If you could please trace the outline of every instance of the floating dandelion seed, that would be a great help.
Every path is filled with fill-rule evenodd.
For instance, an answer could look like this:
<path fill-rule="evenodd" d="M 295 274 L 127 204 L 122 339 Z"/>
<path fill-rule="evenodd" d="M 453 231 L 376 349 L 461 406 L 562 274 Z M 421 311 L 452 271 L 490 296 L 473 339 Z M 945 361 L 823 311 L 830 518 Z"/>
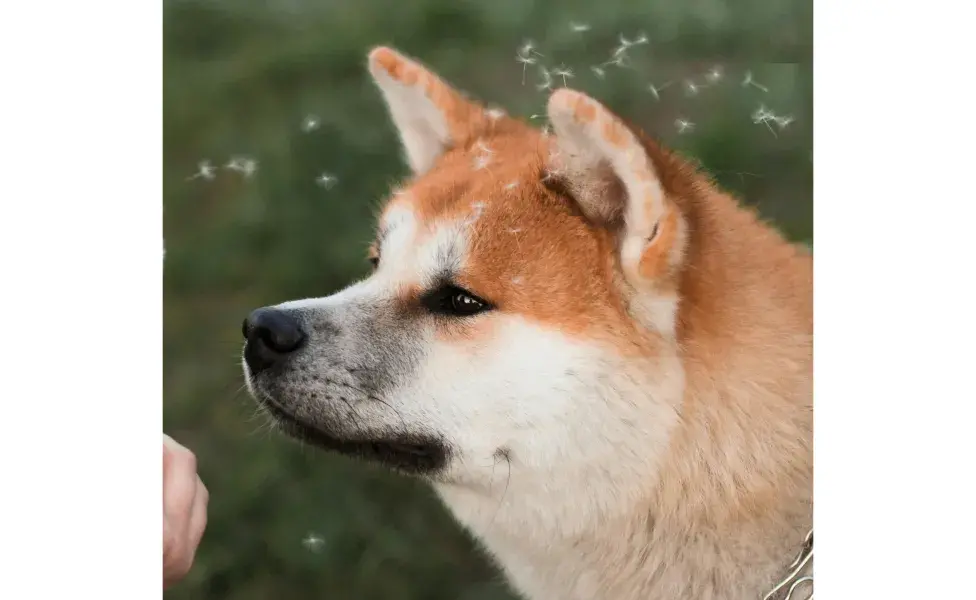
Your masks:
<path fill-rule="evenodd" d="M 598 79 L 604 79 L 606 74 L 604 68 L 597 66 L 591 66 L 591 70 Z"/>
<path fill-rule="evenodd" d="M 540 65 L 540 75 L 542 78 L 542 83 L 537 84 L 536 88 L 540 91 L 547 90 L 551 90 L 553 82 L 552 75 L 549 70 L 545 67 Z"/>
<path fill-rule="evenodd" d="M 464 225 L 470 225 L 474 223 L 482 214 L 485 207 L 485 203 L 480 201 L 472 203 L 472 212 L 470 216 L 465 220 Z"/>
<path fill-rule="evenodd" d="M 481 151 L 488 154 L 493 154 L 493 151 L 488 147 L 484 141 L 479 139 L 474 146 Z"/>
<path fill-rule="evenodd" d="M 685 80 L 684 87 L 687 96 L 694 96 L 698 95 L 699 91 L 699 86 L 694 82 L 690 80 Z"/>
<path fill-rule="evenodd" d="M 313 115 L 309 115 L 304 118 L 301 129 L 305 132 L 310 132 L 319 128 L 321 124 L 320 120 L 317 116 Z"/>
<path fill-rule="evenodd" d="M 488 118 L 493 122 L 498 120 L 505 116 L 505 111 L 499 108 L 494 107 L 486 110 L 485 113 Z"/>
<path fill-rule="evenodd" d="M 533 114 L 529 116 L 530 120 L 533 120 L 541 118 L 545 118 L 546 115 L 538 114 Z"/>
<path fill-rule="evenodd" d="M 645 33 L 641 33 L 633 40 L 627 40 L 621 33 L 619 36 L 620 47 L 627 48 L 648 43 L 648 38 Z"/>
<path fill-rule="evenodd" d="M 677 129 L 679 134 L 682 134 L 694 130 L 695 124 L 683 118 L 675 119 L 675 125 Z"/>
<path fill-rule="evenodd" d="M 540 57 L 545 56 L 535 50 L 535 42 L 530 39 L 525 41 L 518 51 L 520 55 L 527 56 L 534 54 Z"/>
<path fill-rule="evenodd" d="M 519 184 L 520 183 L 516 180 L 511 182 L 504 186 L 506 190 L 508 190 L 516 188 Z"/>
<path fill-rule="evenodd" d="M 768 88 L 754 81 L 752 71 L 746 71 L 745 75 L 741 85 L 744 87 L 753 86 L 765 93 L 769 91 Z"/>
<path fill-rule="evenodd" d="M 251 177 L 257 169 L 257 161 L 253 159 L 244 157 L 234 157 L 228 162 L 226 166 L 227 169 L 240 172 L 245 178 Z"/>
<path fill-rule="evenodd" d="M 567 84 L 567 79 L 571 79 L 575 77 L 572 69 L 568 68 L 563 65 L 561 65 L 552 71 L 552 75 L 562 78 L 564 88 Z"/>
<path fill-rule="evenodd" d="M 512 229 L 508 229 L 508 233 L 515 234 L 521 232 L 521 228 L 510 228 Z"/>
<path fill-rule="evenodd" d="M 528 56 L 517 55 L 515 60 L 523 65 L 522 84 L 525 85 L 525 79 L 527 67 L 529 65 L 536 64 L 536 59 Z"/>
<path fill-rule="evenodd" d="M 198 169 L 196 173 L 187 179 L 191 180 L 200 178 L 208 180 L 213 180 L 215 177 L 215 173 L 216 169 L 209 160 L 203 160 L 198 163 L 197 167 Z"/>
<path fill-rule="evenodd" d="M 656 100 L 660 100 L 660 92 L 671 85 L 672 82 L 667 82 L 659 86 L 656 86 L 652 84 L 648 85 L 648 89 L 653 96 L 654 96 Z"/>
<path fill-rule="evenodd" d="M 516 61 L 523 65 L 523 69 L 522 84 L 525 85 L 525 80 L 527 65 L 537 64 L 537 57 L 542 57 L 543 55 L 534 50 L 536 44 L 531 40 L 526 40 L 517 51 L 516 57 Z"/>
<path fill-rule="evenodd" d="M 333 187 L 337 181 L 337 177 L 328 173 L 322 173 L 315 180 L 318 185 L 326 189 Z"/>
<path fill-rule="evenodd" d="M 619 45 L 613 49 L 610 60 L 599 66 L 604 67 L 611 65 L 619 67 L 626 67 L 629 62 L 629 51 L 632 47 L 649 43 L 646 34 L 641 34 L 633 40 L 629 40 L 621 34 L 619 36 Z"/>
<path fill-rule="evenodd" d="M 710 84 L 714 84 L 721 80 L 723 76 L 722 70 L 720 66 L 714 66 L 705 76 L 706 81 Z"/>
<path fill-rule="evenodd" d="M 474 162 L 474 170 L 481 170 L 485 168 L 490 164 L 493 151 L 487 146 L 483 140 L 478 140 L 474 146 L 481 152 L 481 155 L 475 157 Z"/>
<path fill-rule="evenodd" d="M 753 123 L 758 124 L 762 123 L 767 127 L 774 136 L 776 136 L 775 130 L 771 127 L 770 122 L 776 120 L 776 115 L 762 104 L 753 112 L 751 116 Z"/>
<path fill-rule="evenodd" d="M 313 533 L 309 533 L 303 538 L 302 543 L 307 550 L 317 553 L 321 551 L 325 545 L 325 541 L 320 535 Z"/>
<path fill-rule="evenodd" d="M 589 31 L 591 28 L 590 24 L 570 22 L 570 28 L 572 32 L 579 33 Z"/>
<path fill-rule="evenodd" d="M 516 277 L 512 278 L 511 282 L 516 285 L 520 284 L 522 282 L 522 278 L 520 277 Z"/>
<path fill-rule="evenodd" d="M 780 130 L 784 129 L 794 121 L 794 117 L 790 115 L 784 116 L 775 116 L 772 118 Z"/>

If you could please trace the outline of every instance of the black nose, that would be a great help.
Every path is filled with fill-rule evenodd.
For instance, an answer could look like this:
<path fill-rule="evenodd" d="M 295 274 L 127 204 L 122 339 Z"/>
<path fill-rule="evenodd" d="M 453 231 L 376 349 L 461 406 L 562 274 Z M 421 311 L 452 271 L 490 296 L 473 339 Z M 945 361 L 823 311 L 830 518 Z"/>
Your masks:
<path fill-rule="evenodd" d="M 243 324 L 243 333 L 247 342 L 244 354 L 246 362 L 253 373 L 266 369 L 301 347 L 305 342 L 307 337 L 298 319 L 288 312 L 272 308 L 262 308 L 251 313 Z"/>

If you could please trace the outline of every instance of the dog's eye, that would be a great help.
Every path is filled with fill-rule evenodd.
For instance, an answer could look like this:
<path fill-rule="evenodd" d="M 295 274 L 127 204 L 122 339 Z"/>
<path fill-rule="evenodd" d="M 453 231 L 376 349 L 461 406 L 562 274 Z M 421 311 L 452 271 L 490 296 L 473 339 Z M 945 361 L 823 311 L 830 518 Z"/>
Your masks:
<path fill-rule="evenodd" d="M 484 303 L 462 291 L 458 291 L 449 297 L 449 304 L 451 311 L 459 315 L 468 315 L 477 313 L 483 311 L 486 306 Z"/>
<path fill-rule="evenodd" d="M 490 310 L 492 307 L 489 303 L 462 289 L 451 285 L 447 285 L 430 293 L 424 298 L 423 303 L 431 312 L 447 316 L 469 316 Z"/>

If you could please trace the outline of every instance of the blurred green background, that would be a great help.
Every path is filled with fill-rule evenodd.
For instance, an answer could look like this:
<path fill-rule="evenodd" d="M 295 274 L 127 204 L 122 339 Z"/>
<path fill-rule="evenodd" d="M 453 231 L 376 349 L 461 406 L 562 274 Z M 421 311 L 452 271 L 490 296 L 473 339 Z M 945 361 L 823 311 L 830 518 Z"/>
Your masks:
<path fill-rule="evenodd" d="M 211 491 L 209 527 L 188 580 L 167 594 L 171 599 L 498 600 L 514 598 L 496 570 L 423 485 L 299 446 L 270 432 L 242 388 L 240 322 L 252 308 L 288 299 L 329 294 L 367 272 L 364 254 L 371 235 L 373 213 L 394 182 L 406 175 L 395 132 L 365 68 L 365 55 L 374 44 L 389 44 L 421 60 L 463 91 L 524 118 L 543 111 L 546 98 L 539 66 L 572 69 L 569 85 L 586 91 L 696 161 L 796 240 L 812 244 L 812 3 L 808 0 L 529 1 L 525 0 L 223 0 L 165 0 L 164 5 L 164 233 L 166 249 L 164 293 L 164 430 L 198 453 L 201 475 Z M 524 70 L 515 55 L 526 40 L 534 40 L 537 63 Z M 623 64 L 608 64 L 622 40 L 639 41 L 643 33 L 647 41 L 628 46 Z"/>

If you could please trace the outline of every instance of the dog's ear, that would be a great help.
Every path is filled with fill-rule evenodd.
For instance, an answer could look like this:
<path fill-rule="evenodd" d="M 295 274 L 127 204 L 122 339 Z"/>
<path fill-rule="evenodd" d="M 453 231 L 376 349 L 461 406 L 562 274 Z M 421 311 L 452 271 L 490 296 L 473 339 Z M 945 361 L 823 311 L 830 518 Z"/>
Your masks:
<path fill-rule="evenodd" d="M 369 70 L 382 93 L 402 142 L 408 163 L 415 174 L 420 174 L 431 168 L 441 154 L 451 146 L 462 144 L 489 121 L 490 117 L 482 107 L 469 100 L 419 63 L 385 47 L 377 47 L 369 53 Z"/>
<path fill-rule="evenodd" d="M 659 282 L 670 281 L 682 263 L 687 233 L 686 224 L 676 204 L 666 195 L 653 162 L 638 138 L 619 118 L 598 102 L 580 92 L 561 88 L 552 94 L 548 103 L 548 114 L 554 133 L 549 171 L 567 186 L 583 211 L 591 220 L 618 230 L 621 267 L 628 282 L 638 289 L 655 287 Z"/>

